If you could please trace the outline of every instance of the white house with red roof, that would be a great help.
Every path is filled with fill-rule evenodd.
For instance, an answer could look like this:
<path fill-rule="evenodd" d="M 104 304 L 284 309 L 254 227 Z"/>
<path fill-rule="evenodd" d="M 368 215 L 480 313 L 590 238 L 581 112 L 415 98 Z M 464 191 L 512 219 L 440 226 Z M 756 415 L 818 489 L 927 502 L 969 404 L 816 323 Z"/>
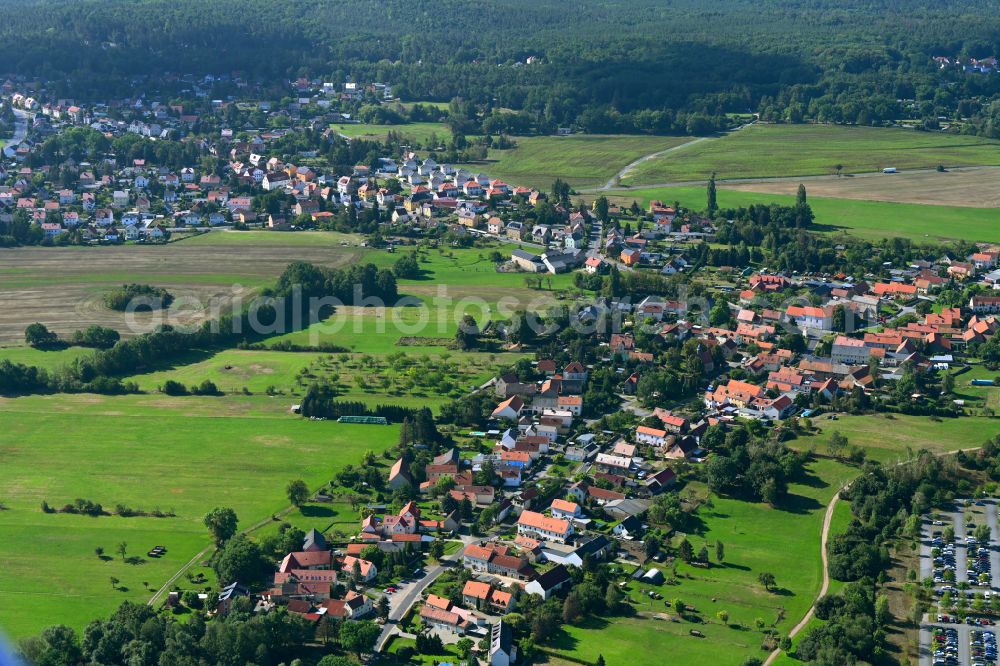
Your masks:
<path fill-rule="evenodd" d="M 499 404 L 492 413 L 492 418 L 497 419 L 505 419 L 516 420 L 520 415 L 524 408 L 524 402 L 519 396 L 514 395 Z"/>
<path fill-rule="evenodd" d="M 793 323 L 798 327 L 804 329 L 815 329 L 827 331 L 833 329 L 833 307 L 799 306 L 789 306 L 785 312 L 786 320 Z"/>
<path fill-rule="evenodd" d="M 540 513 L 524 510 L 518 520 L 518 535 L 565 543 L 573 534 L 572 522 L 568 520 L 548 517 Z"/>

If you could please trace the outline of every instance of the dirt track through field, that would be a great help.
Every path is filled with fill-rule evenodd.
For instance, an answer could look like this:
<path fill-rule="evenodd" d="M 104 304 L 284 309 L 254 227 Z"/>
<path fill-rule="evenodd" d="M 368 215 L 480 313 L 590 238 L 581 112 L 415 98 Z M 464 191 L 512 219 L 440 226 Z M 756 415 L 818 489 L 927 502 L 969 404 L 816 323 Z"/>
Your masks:
<path fill-rule="evenodd" d="M 226 312 L 234 299 L 248 297 L 260 287 L 271 283 L 291 261 L 299 259 L 326 266 L 341 266 L 356 260 L 356 253 L 346 249 L 324 247 L 265 245 L 201 245 L 182 242 L 161 246 L 129 246 L 90 248 L 21 248 L 0 250 L 0 342 L 22 342 L 24 328 L 34 321 L 42 322 L 63 336 L 92 324 L 114 327 L 124 335 L 143 332 L 127 330 L 125 314 L 107 309 L 102 302 L 103 293 L 124 282 L 146 283 L 167 288 L 177 299 L 167 314 L 178 324 L 196 323 L 214 315 L 206 304 L 216 302 L 220 312 Z M 144 327 L 158 320 L 152 315 L 136 315 L 135 320 Z"/>

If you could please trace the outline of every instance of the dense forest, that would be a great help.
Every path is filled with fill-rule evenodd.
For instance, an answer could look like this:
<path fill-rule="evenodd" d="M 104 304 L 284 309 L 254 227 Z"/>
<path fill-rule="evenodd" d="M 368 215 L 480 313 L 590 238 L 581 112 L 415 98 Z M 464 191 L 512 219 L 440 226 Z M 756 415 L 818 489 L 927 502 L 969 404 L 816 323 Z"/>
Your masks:
<path fill-rule="evenodd" d="M 966 118 L 965 130 L 1000 136 L 1000 76 L 939 67 L 932 56 L 987 58 L 1000 52 L 1000 17 L 995 0 L 847 0 L 833 4 L 824 0 L 728 0 L 707 4 L 693 0 L 582 0 L 571 5 L 555 0 L 493 0 L 476 4 L 419 0 L 368 0 L 273 3 L 262 0 L 73 0 L 0 0 L 0 70 L 54 82 L 54 93 L 83 98 L 133 94 L 137 84 L 184 87 L 169 75 L 239 75 L 266 86 L 302 76 L 388 83 L 399 98 L 417 100 L 470 99 L 486 117 L 495 109 L 521 110 L 545 126 L 574 123 L 591 132 L 714 130 L 725 114 L 759 111 L 766 120 L 814 120 L 867 124 L 909 118 L 934 126 L 939 116 Z"/>

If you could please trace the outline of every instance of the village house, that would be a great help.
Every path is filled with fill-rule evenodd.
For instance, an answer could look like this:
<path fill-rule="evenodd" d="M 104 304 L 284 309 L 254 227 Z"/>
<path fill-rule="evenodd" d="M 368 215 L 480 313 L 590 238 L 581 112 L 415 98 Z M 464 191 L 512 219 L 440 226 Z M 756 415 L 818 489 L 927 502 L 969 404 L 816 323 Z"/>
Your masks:
<path fill-rule="evenodd" d="M 359 570 L 361 580 L 368 584 L 376 578 L 378 571 L 374 563 L 354 556 L 346 556 L 343 560 L 341 570 L 342 574 L 348 576 L 352 576 L 356 565 Z"/>
<path fill-rule="evenodd" d="M 522 511 L 517 523 L 519 535 L 546 540 L 551 540 L 564 543 L 570 539 L 573 534 L 572 522 L 567 520 L 547 517 L 543 514 L 531 511 Z"/>
<path fill-rule="evenodd" d="M 871 355 L 871 349 L 867 346 L 863 340 L 856 339 L 841 335 L 838 335 L 833 341 L 831 349 L 831 362 L 852 365 L 858 365 L 867 363 Z"/>
<path fill-rule="evenodd" d="M 638 426 L 636 429 L 636 441 L 643 444 L 648 444 L 654 446 L 661 446 L 666 442 L 667 434 L 665 430 L 658 429 L 645 426 Z"/>
<path fill-rule="evenodd" d="M 731 380 L 727 383 L 719 385 L 714 391 L 705 393 L 705 403 L 708 408 L 716 408 L 731 404 L 736 407 L 745 407 L 753 400 L 764 396 L 765 391 L 762 387 L 737 380 Z"/>
<path fill-rule="evenodd" d="M 978 315 L 985 314 L 1000 314 L 1000 297 L 976 295 L 970 298 L 969 308 L 973 313 Z"/>
<path fill-rule="evenodd" d="M 825 331 L 832 330 L 833 326 L 833 310 L 829 307 L 797 306 L 789 306 L 785 312 L 786 320 L 802 329 L 815 329 Z"/>
<path fill-rule="evenodd" d="M 515 420 L 520 416 L 524 406 L 524 402 L 519 396 L 514 395 L 499 404 L 492 413 L 492 418 L 497 419 L 502 419 Z"/>
<path fill-rule="evenodd" d="M 524 589 L 527 594 L 539 596 L 546 600 L 550 598 L 561 590 L 568 587 L 572 584 L 572 580 L 568 571 L 564 565 L 560 564 L 539 576 L 527 584 Z"/>
<path fill-rule="evenodd" d="M 422 623 L 427 626 L 436 629 L 462 635 L 478 626 L 479 620 L 471 612 L 453 605 L 449 600 L 430 594 L 419 614 Z"/>
<path fill-rule="evenodd" d="M 371 599 L 363 594 L 349 590 L 346 594 L 344 599 L 327 599 L 321 607 L 326 616 L 344 620 L 357 620 L 366 617 L 374 612 L 374 606 Z"/>
<path fill-rule="evenodd" d="M 664 491 L 672 485 L 676 479 L 676 474 L 671 468 L 666 468 L 654 474 L 647 477 L 644 482 L 645 489 L 652 495 L 656 495 Z"/>
<path fill-rule="evenodd" d="M 462 563 L 465 568 L 478 572 L 498 575 L 522 581 L 527 581 L 534 577 L 536 572 L 523 556 L 516 556 L 508 547 L 496 544 L 487 544 L 483 545 L 469 544 L 464 548 Z"/>
<path fill-rule="evenodd" d="M 553 517 L 566 520 L 571 520 L 582 517 L 583 514 L 581 508 L 578 504 L 557 498 L 552 501 L 550 509 Z"/>
<path fill-rule="evenodd" d="M 394 464 L 390 470 L 387 485 L 392 491 L 412 485 L 412 479 L 409 473 L 408 467 L 403 458 L 399 458 Z"/>
<path fill-rule="evenodd" d="M 515 600 L 511 593 L 498 589 L 488 583 L 471 580 L 466 582 L 462 592 L 463 604 L 473 607 L 478 610 L 501 615 L 511 612 L 515 607 Z"/>

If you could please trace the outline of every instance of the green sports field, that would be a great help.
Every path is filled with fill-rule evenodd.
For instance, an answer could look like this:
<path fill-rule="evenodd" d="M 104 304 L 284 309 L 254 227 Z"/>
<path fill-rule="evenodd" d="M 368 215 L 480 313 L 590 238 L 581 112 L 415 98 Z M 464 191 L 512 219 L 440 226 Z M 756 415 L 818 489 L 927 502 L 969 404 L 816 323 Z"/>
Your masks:
<path fill-rule="evenodd" d="M 900 129 L 822 125 L 789 125 L 755 124 L 722 137 L 703 140 L 639 165 L 623 180 L 628 185 L 654 184 L 706 179 L 714 172 L 721 179 L 834 174 L 839 163 L 845 173 L 869 172 L 892 166 L 901 169 L 932 168 L 937 166 L 1000 165 L 1000 142 L 980 137 Z"/>
<path fill-rule="evenodd" d="M 956 239 L 986 242 L 1000 242 L 1000 228 L 997 209 L 941 206 L 846 199 L 825 198 L 810 196 L 809 201 L 815 215 L 816 229 L 831 233 L 843 232 L 870 239 L 898 236 L 920 241 Z M 706 206 L 706 192 L 703 186 L 661 188 L 639 188 L 609 192 L 608 199 L 628 205 L 634 200 L 643 205 L 653 198 L 671 202 L 677 200 L 683 205 L 699 210 Z M 796 197 L 787 195 L 728 190 L 722 186 L 717 191 L 719 206 L 724 208 L 774 203 L 789 205 L 794 203 Z"/>
<path fill-rule="evenodd" d="M 211 542 L 200 519 L 215 505 L 235 508 L 244 528 L 288 506 L 283 492 L 287 482 L 300 477 L 316 488 L 346 463 L 357 463 L 365 450 L 381 451 L 397 441 L 398 426 L 355 426 L 305 420 L 287 414 L 287 405 L 278 398 L 168 398 L 161 396 L 124 396 L 61 395 L 0 400 L 4 426 L 0 431 L 0 499 L 6 508 L 0 512 L 0 559 L 5 573 L 0 579 L 0 628 L 16 638 L 60 622 L 81 628 L 92 618 L 107 614 L 124 599 L 140 601 L 150 598 L 144 582 L 155 589 Z M 90 499 L 112 509 L 118 502 L 136 508 L 177 512 L 174 518 L 89 517 L 43 513 L 39 507 L 43 499 L 58 507 L 77 498 Z M 118 542 L 128 542 L 128 555 L 140 560 L 127 564 L 115 553 Z M 167 546 L 167 556 L 158 559 L 145 556 L 154 545 Z M 96 557 L 94 548 L 103 546 L 107 560 Z M 119 578 L 118 590 L 111 589 L 110 577 Z"/>

